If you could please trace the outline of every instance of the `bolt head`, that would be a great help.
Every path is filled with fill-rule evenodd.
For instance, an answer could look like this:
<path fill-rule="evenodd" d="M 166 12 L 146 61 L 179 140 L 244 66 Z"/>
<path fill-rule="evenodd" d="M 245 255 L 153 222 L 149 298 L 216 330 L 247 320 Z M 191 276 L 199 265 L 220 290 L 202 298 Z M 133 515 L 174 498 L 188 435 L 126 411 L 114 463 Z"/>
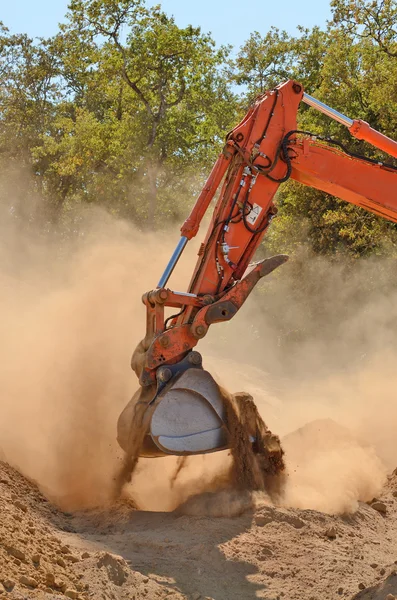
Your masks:
<path fill-rule="evenodd" d="M 200 339 L 204 337 L 206 335 L 207 331 L 208 328 L 201 324 L 199 325 L 192 325 L 190 330 L 192 334 L 196 339 Z"/>
<path fill-rule="evenodd" d="M 196 327 L 196 331 L 197 335 L 204 335 L 205 333 L 205 327 L 203 325 L 199 325 Z"/>
<path fill-rule="evenodd" d="M 188 356 L 188 360 L 190 364 L 197 365 L 195 366 L 201 365 L 202 361 L 202 358 L 200 353 L 196 351 L 192 351 Z"/>
<path fill-rule="evenodd" d="M 160 345 L 164 348 L 167 348 L 170 344 L 170 340 L 168 336 L 162 336 L 159 341 Z"/>
<path fill-rule="evenodd" d="M 164 383 L 169 381 L 171 379 L 172 375 L 172 370 L 167 367 L 163 367 L 158 369 L 157 374 L 157 378 L 160 382 Z"/>

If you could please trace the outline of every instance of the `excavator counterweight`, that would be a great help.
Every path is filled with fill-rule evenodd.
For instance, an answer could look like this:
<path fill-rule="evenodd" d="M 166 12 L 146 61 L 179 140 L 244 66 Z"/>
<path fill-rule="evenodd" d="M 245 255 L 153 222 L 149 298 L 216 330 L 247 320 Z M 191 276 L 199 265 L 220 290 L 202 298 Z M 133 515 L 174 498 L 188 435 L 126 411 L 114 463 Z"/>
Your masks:
<path fill-rule="evenodd" d="M 335 140 L 325 139 L 297 128 L 298 107 L 302 101 L 348 127 L 350 134 L 397 158 L 397 143 L 373 129 L 363 121 L 350 119 L 305 93 L 299 82 L 287 81 L 257 98 L 242 121 L 227 135 L 226 143 L 189 216 L 181 228 L 181 238 L 156 288 L 143 296 L 147 317 L 146 335 L 133 354 L 131 365 L 137 376 L 141 387 L 120 416 L 118 424 L 118 441 L 127 454 L 133 456 L 153 456 L 202 454 L 230 448 L 231 421 L 230 395 L 219 387 L 208 371 L 203 368 L 201 355 L 193 349 L 206 334 L 210 326 L 233 318 L 261 278 L 269 274 L 284 263 L 288 257 L 284 255 L 274 256 L 253 264 L 252 259 L 278 210 L 273 201 L 279 186 L 290 178 L 334 195 L 393 221 L 397 222 L 397 169 L 394 165 L 352 153 Z M 198 233 L 201 221 L 218 190 L 219 195 L 187 292 L 173 291 L 166 286 L 188 241 Z M 250 429 L 249 438 L 254 448 L 260 448 L 271 471 L 274 464 L 282 465 L 282 451 L 278 439 L 258 423 Z M 173 307 L 178 311 L 173 317 L 165 318 L 165 307 Z M 244 412 L 244 403 L 232 409 L 241 416 Z"/>

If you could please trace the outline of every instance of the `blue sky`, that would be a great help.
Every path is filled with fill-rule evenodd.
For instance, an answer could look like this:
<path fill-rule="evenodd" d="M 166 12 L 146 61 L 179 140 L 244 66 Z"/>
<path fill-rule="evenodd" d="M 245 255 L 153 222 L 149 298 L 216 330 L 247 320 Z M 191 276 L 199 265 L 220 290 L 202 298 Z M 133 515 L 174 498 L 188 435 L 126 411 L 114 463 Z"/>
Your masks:
<path fill-rule="evenodd" d="M 167 14 L 173 14 L 178 25 L 183 26 L 190 24 L 201 27 L 204 32 L 212 32 L 214 38 L 218 44 L 231 44 L 237 47 L 243 44 L 253 30 L 265 33 L 273 25 L 294 34 L 298 24 L 310 27 L 314 25 L 324 25 L 330 16 L 329 0 L 254 0 L 247 2 L 240 0 L 163 0 L 162 6 Z M 25 32 L 32 36 L 50 36 L 56 32 L 58 23 L 62 21 L 67 8 L 68 0 L 0 0 L 0 20 L 14 32 Z M 147 5 L 157 4 L 160 2 L 148 0 Z M 244 6 L 248 7 L 245 15 Z"/>

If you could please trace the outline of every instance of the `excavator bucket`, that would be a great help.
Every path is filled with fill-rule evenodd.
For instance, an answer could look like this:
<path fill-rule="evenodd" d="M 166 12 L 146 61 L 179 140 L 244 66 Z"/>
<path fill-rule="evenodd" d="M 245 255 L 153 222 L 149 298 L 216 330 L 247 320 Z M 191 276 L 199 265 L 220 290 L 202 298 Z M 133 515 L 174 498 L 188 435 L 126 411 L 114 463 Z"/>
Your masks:
<path fill-rule="evenodd" d="M 118 443 L 129 457 L 152 457 L 168 455 L 182 455 L 204 454 L 230 448 L 230 425 L 227 420 L 231 413 L 230 396 L 222 390 L 211 375 L 202 366 L 202 358 L 199 352 L 191 350 L 177 363 L 167 362 L 166 351 L 171 348 L 173 331 L 183 335 L 178 327 L 163 331 L 155 335 L 153 329 L 158 303 L 162 312 L 162 291 L 168 299 L 173 292 L 161 289 L 144 297 L 148 307 L 149 333 L 134 351 L 131 364 L 142 386 L 121 414 L 118 421 Z M 198 326 L 188 324 L 183 331 L 191 337 L 191 330 L 205 329 L 211 323 L 229 320 L 237 311 L 258 281 L 286 261 L 288 256 L 278 255 L 253 264 L 248 268 L 245 277 L 229 289 L 220 299 L 204 305 L 197 314 L 202 316 Z M 148 379 L 148 362 L 153 361 L 153 355 L 157 356 L 161 365 L 155 369 L 155 380 Z M 181 294 L 183 302 L 189 299 L 185 294 Z M 187 338 L 193 345 L 198 339 Z M 255 430 L 250 437 L 255 444 Z M 164 337 L 167 343 L 160 343 Z M 164 319 L 161 312 L 160 323 Z"/>
<path fill-rule="evenodd" d="M 229 437 L 226 422 L 226 408 L 221 390 L 211 375 L 199 366 L 188 368 L 173 378 L 151 400 L 149 390 L 142 389 L 134 397 L 119 417 L 118 426 L 118 443 L 130 455 L 136 453 L 144 457 L 152 457 L 168 455 L 188 455 L 209 453 L 229 448 Z"/>
<path fill-rule="evenodd" d="M 209 453 L 229 449 L 233 459 L 233 467 L 229 474 L 230 480 L 241 488 L 278 490 L 281 483 L 280 475 L 284 469 L 283 452 L 279 438 L 269 430 L 259 414 L 252 397 L 248 393 L 229 394 L 218 385 L 211 375 L 198 364 L 198 352 L 189 353 L 181 371 L 171 378 L 165 386 L 160 388 L 144 386 L 139 390 L 120 416 L 118 423 L 118 441 L 126 453 L 122 481 L 128 482 L 140 456 L 149 458 L 171 455 L 184 456 Z M 184 368 L 191 358 L 196 365 Z"/>

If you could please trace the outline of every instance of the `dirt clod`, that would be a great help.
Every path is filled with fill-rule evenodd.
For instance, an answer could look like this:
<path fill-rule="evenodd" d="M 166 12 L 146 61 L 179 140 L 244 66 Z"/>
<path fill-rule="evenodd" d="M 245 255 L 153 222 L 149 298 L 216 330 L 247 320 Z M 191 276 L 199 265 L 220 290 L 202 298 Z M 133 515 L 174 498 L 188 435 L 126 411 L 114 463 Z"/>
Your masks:
<path fill-rule="evenodd" d="M 371 504 L 371 507 L 378 512 L 382 514 L 386 514 L 387 510 L 387 508 L 386 504 L 380 501 L 376 501 Z"/>
<path fill-rule="evenodd" d="M 55 579 L 54 583 L 54 587 L 57 589 L 64 591 L 66 590 L 67 586 L 65 582 L 61 579 Z"/>
<path fill-rule="evenodd" d="M 47 572 L 45 577 L 47 585 L 49 586 L 53 586 L 55 583 L 55 575 L 51 572 Z"/>
<path fill-rule="evenodd" d="M 8 578 L 4 580 L 3 581 L 3 585 L 6 591 L 12 591 L 15 586 L 16 582 L 13 580 Z"/>
<path fill-rule="evenodd" d="M 17 559 L 21 561 L 25 561 L 26 560 L 25 553 L 21 550 L 20 549 L 15 547 L 16 546 L 8 546 L 6 547 L 8 554 L 9 554 Z"/>
<path fill-rule="evenodd" d="M 79 557 L 76 556 L 72 554 L 64 554 L 65 560 L 67 560 L 72 563 L 76 563 L 80 561 Z"/>
<path fill-rule="evenodd" d="M 255 518 L 255 525 L 259 526 L 257 527 L 262 527 L 269 523 L 269 519 L 266 516 L 262 515 L 257 515 Z"/>
<path fill-rule="evenodd" d="M 27 512 L 27 505 L 22 502 L 18 500 L 15 500 L 13 505 L 20 509 L 25 513 Z"/>
<path fill-rule="evenodd" d="M 119 586 L 123 585 L 126 579 L 126 573 L 123 567 L 122 562 L 119 557 L 112 555 L 108 553 L 104 553 L 100 558 L 97 563 L 98 568 L 105 567 L 110 581 Z"/>
<path fill-rule="evenodd" d="M 32 577 L 28 577 L 28 576 L 23 575 L 19 578 L 19 582 L 26 587 L 35 588 L 38 586 L 38 581 Z"/>
<path fill-rule="evenodd" d="M 330 526 L 332 527 L 327 528 L 325 532 L 325 536 L 330 539 L 335 539 L 337 536 L 337 532 L 335 527 L 334 526 Z"/>

